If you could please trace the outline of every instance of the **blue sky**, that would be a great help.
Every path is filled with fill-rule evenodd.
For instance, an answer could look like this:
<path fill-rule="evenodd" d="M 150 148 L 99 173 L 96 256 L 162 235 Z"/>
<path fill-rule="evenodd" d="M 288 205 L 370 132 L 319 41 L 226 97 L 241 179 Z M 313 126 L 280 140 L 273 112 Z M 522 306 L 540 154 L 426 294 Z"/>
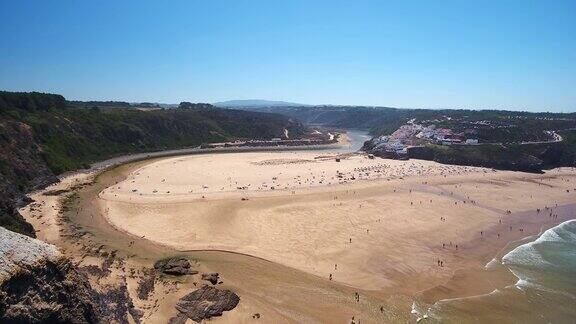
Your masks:
<path fill-rule="evenodd" d="M 576 111 L 576 1 L 380 1 L 248 0 L 158 1 L 56 1 L 0 0 L 0 90 L 59 92 L 70 99 L 95 99 L 137 101 L 178 102 L 182 101 L 209 102 L 233 99 L 259 99 L 282 100 L 314 104 L 349 104 L 425 108 L 489 108 L 538 111 Z"/>

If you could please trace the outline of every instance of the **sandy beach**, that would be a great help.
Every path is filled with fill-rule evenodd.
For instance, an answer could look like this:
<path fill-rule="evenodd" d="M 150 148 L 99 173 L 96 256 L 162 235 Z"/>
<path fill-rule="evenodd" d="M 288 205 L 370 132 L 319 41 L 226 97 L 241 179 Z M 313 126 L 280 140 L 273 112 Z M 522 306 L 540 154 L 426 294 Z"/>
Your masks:
<path fill-rule="evenodd" d="M 571 183 L 552 174 L 543 176 L 470 167 L 449 166 L 427 161 L 403 161 L 371 159 L 364 155 L 332 155 L 315 152 L 271 152 L 181 157 L 161 160 L 134 170 L 126 180 L 101 192 L 101 209 L 110 223 L 128 233 L 181 251 L 200 250 L 230 251 L 253 256 L 298 269 L 322 278 L 364 290 L 392 290 L 408 294 L 425 291 L 449 280 L 457 270 L 478 267 L 487 262 L 507 236 L 521 235 L 530 220 L 519 223 L 512 214 L 573 202 L 573 194 L 567 192 Z M 493 285 L 483 287 L 491 292 Z"/>
<path fill-rule="evenodd" d="M 384 319 L 413 319 L 409 312 L 413 299 L 432 304 L 438 300 L 486 293 L 514 282 L 510 275 L 482 271 L 488 262 L 510 247 L 510 243 L 554 225 L 573 214 L 576 173 L 573 169 L 557 169 L 541 174 L 498 171 L 482 168 L 444 165 L 433 162 L 416 160 L 405 161 L 373 159 L 364 154 L 345 154 L 320 151 L 262 152 L 195 155 L 162 158 L 125 165 L 99 177 L 79 205 L 74 221 L 94 233 L 93 241 L 107 240 L 106 244 L 125 251 L 126 255 L 142 255 L 141 265 L 164 254 L 188 254 L 201 260 L 202 265 L 223 275 L 225 283 L 245 297 L 239 307 L 218 320 L 243 322 L 257 311 L 273 322 L 330 321 L 344 322 L 355 316 L 369 322 L 377 322 Z M 177 299 L 157 297 L 164 301 L 161 312 L 149 312 L 150 320 L 173 316 L 171 305 Z M 559 217 L 552 219 L 547 208 L 554 208 Z M 356 291 L 362 296 L 362 302 L 354 300 Z M 346 306 L 338 307 L 344 299 Z M 315 291 L 311 300 L 310 289 Z"/>

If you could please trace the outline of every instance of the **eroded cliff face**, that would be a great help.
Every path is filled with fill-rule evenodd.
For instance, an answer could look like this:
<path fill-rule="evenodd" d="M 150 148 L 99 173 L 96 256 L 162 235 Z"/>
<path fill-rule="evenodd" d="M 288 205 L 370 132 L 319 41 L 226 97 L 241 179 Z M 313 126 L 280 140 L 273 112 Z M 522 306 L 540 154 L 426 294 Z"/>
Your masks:
<path fill-rule="evenodd" d="M 476 147 L 456 147 L 444 148 L 444 150 L 432 149 L 429 147 L 413 147 L 408 150 L 409 158 L 428 160 L 446 164 L 483 167 L 501 170 L 541 173 L 543 169 L 561 166 L 564 165 L 547 165 L 541 158 L 539 154 L 534 153 L 530 154 L 522 152 L 507 152 L 506 149 L 500 149 L 494 152 L 479 152 Z"/>
<path fill-rule="evenodd" d="M 23 194 L 27 191 L 53 183 L 58 180 L 47 166 L 42 156 L 42 151 L 34 139 L 33 133 L 28 125 L 16 121 L 0 120 L 0 323 L 37 323 L 41 322 L 66 323 L 95 323 L 102 317 L 96 293 L 91 288 L 85 275 L 79 272 L 54 246 L 35 239 L 35 230 L 18 212 L 17 207 L 28 202 Z"/>
<path fill-rule="evenodd" d="M 97 323 L 102 317 L 97 294 L 90 286 L 85 276 L 77 271 L 67 259 L 52 245 L 5 229 L 0 227 L 0 323 L 38 323 L 42 322 L 57 323 Z"/>
<path fill-rule="evenodd" d="M 433 161 L 445 164 L 473 166 L 515 171 L 540 173 L 544 170 L 560 167 L 576 167 L 576 154 L 574 150 L 574 139 L 565 140 L 561 142 L 541 143 L 523 145 L 523 144 L 454 145 L 450 146 L 434 145 L 417 146 L 408 148 L 406 157 Z M 398 156 L 393 152 L 387 152 L 382 148 L 377 147 L 375 139 L 364 142 L 362 150 L 373 155 L 385 158 L 394 158 Z"/>
<path fill-rule="evenodd" d="M 23 193 L 29 190 L 47 185 L 58 180 L 46 165 L 43 159 L 41 151 L 34 139 L 31 131 L 28 125 L 14 121 L 0 120 L 0 225 L 13 231 L 33 237 L 35 237 L 34 230 L 30 224 L 26 222 L 16 209 L 22 198 Z"/>

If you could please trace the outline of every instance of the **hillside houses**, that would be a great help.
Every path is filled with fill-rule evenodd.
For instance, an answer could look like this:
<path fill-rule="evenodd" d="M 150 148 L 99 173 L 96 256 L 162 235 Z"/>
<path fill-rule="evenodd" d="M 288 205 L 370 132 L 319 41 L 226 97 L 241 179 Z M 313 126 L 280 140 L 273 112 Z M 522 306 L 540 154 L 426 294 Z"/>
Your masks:
<path fill-rule="evenodd" d="M 479 140 L 473 137 L 474 131 L 472 130 L 461 133 L 454 133 L 451 129 L 445 128 L 438 128 L 433 124 L 426 126 L 411 121 L 400 127 L 390 135 L 384 135 L 376 137 L 369 141 L 367 145 L 373 153 L 379 156 L 390 158 L 401 159 L 407 158 L 408 154 L 408 149 L 411 147 L 422 146 L 428 143 L 447 145 L 477 145 Z"/>

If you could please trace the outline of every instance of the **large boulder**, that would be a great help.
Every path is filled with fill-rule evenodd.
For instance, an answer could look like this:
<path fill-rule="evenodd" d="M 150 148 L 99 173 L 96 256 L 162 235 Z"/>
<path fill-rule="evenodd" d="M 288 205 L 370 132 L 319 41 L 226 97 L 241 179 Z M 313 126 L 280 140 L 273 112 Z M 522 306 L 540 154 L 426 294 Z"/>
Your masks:
<path fill-rule="evenodd" d="M 221 316 L 224 311 L 229 311 L 235 308 L 238 304 L 240 300 L 239 296 L 229 290 L 220 290 L 211 286 L 203 286 L 203 287 L 182 297 L 177 304 L 176 309 L 181 313 L 172 322 L 177 323 L 185 317 L 189 318 L 197 322 L 216 316 Z"/>
<path fill-rule="evenodd" d="M 160 260 L 155 263 L 154 268 L 158 271 L 166 274 L 178 276 L 185 275 L 191 275 L 196 274 L 199 272 L 192 269 L 192 266 L 188 259 L 181 257 L 173 257 L 169 258 Z"/>

